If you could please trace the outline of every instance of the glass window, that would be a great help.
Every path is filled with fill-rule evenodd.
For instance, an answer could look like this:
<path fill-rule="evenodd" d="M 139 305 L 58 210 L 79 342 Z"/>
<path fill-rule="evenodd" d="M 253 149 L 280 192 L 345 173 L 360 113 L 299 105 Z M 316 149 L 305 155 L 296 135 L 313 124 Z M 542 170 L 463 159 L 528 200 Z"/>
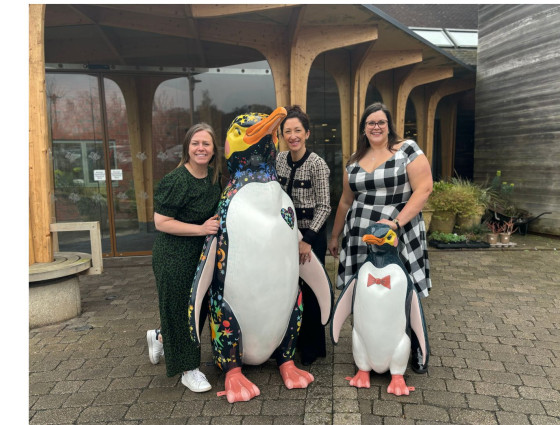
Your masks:
<path fill-rule="evenodd" d="M 332 211 L 327 226 L 327 231 L 330 235 L 335 214 L 342 192 L 342 180 L 343 164 L 342 151 L 340 98 L 336 81 L 326 70 L 326 57 L 323 53 L 317 57 L 310 70 L 307 93 L 307 113 L 310 119 L 310 137 L 306 144 L 310 150 L 316 153 L 326 161 L 330 171 L 330 194 Z"/>
<path fill-rule="evenodd" d="M 450 30 L 446 30 L 449 35 L 454 42 L 458 47 L 478 47 L 478 35 L 477 31 L 472 31 Z"/>
<path fill-rule="evenodd" d="M 99 95 L 99 79 L 95 76 L 84 74 L 60 74 L 46 73 L 46 87 L 47 109 L 50 130 L 54 196 L 55 217 L 57 222 L 100 221 L 101 227 L 103 252 L 110 251 L 106 181 L 100 179 L 100 174 L 96 174 L 96 170 L 104 171 L 103 128 Z M 58 237 L 60 251 L 90 252 L 88 232 L 60 232 Z"/>
<path fill-rule="evenodd" d="M 366 93 L 366 100 L 364 105 L 367 107 L 367 106 L 373 104 L 371 103 L 379 102 L 383 103 L 383 99 L 381 95 L 375 86 L 375 82 L 374 79 L 371 79 L 368 85 L 368 87 Z"/>
<path fill-rule="evenodd" d="M 415 33 L 428 41 L 433 44 L 440 47 L 454 47 L 454 43 L 450 40 L 442 29 L 415 29 L 411 28 Z"/>
<path fill-rule="evenodd" d="M 223 155 L 223 147 L 227 130 L 231 122 L 236 116 L 246 112 L 271 113 L 276 107 L 276 103 L 273 78 L 267 61 L 260 61 L 221 68 L 214 68 L 190 77 L 173 78 L 162 83 L 156 91 L 154 99 L 152 139 L 153 143 L 154 181 L 154 189 L 164 175 L 177 166 L 181 156 L 183 139 L 186 132 L 193 123 L 204 121 L 214 127 L 221 155 Z M 224 173 L 228 169 L 224 166 Z"/>
<path fill-rule="evenodd" d="M 406 139 L 411 139 L 418 142 L 417 127 L 416 116 L 416 112 L 414 104 L 410 98 L 407 101 L 405 113 L 404 136 L 402 136 Z"/>

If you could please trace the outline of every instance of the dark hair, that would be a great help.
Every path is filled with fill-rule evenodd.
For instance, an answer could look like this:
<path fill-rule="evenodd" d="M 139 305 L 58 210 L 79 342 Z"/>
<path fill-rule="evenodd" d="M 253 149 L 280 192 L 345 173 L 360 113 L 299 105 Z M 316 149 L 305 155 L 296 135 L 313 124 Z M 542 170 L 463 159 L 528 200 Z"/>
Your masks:
<path fill-rule="evenodd" d="M 190 127 L 186 133 L 183 143 L 182 150 L 182 156 L 177 168 L 178 168 L 186 164 L 190 160 L 189 151 L 189 146 L 192 139 L 195 134 L 201 131 L 206 131 L 210 135 L 212 140 L 214 153 L 208 165 L 212 164 L 213 169 L 212 182 L 215 183 L 218 179 L 221 168 L 218 152 L 218 146 L 217 146 L 215 133 L 212 127 L 208 123 L 201 122 Z"/>
<path fill-rule="evenodd" d="M 359 162 L 365 155 L 370 147 L 368 138 L 365 134 L 366 119 L 371 114 L 378 111 L 383 111 L 387 117 L 388 125 L 388 143 L 387 147 L 389 151 L 394 152 L 394 145 L 403 141 L 404 139 L 396 133 L 395 127 L 393 122 L 391 113 L 384 103 L 377 102 L 368 106 L 364 111 L 360 120 L 358 133 L 357 150 L 351 156 L 348 161 L 347 165 L 355 162 Z"/>
<path fill-rule="evenodd" d="M 306 132 L 310 130 L 310 126 L 309 119 L 308 115 L 303 111 L 299 105 L 286 106 L 287 115 L 285 119 L 281 122 L 280 127 L 280 131 L 283 133 L 284 124 L 286 120 L 292 118 L 296 118 L 300 121 Z"/>

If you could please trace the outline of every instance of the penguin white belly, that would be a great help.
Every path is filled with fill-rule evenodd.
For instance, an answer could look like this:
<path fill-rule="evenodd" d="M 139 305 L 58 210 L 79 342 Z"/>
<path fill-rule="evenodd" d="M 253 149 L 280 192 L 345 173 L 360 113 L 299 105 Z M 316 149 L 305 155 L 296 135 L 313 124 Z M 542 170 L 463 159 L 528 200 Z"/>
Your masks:
<path fill-rule="evenodd" d="M 292 201 L 277 182 L 273 181 L 265 183 L 250 183 L 240 189 L 231 200 L 226 217 L 226 225 L 229 245 L 224 290 L 224 299 L 230 306 L 238 321 L 242 334 L 243 364 L 261 364 L 269 359 L 274 350 L 279 346 L 285 334 L 298 292 L 298 228 Z M 293 230 L 281 214 L 281 209 L 287 211 L 290 206 L 293 212 Z"/>
<path fill-rule="evenodd" d="M 360 269 L 357 280 L 353 314 L 353 352 L 356 365 L 363 370 L 373 370 L 378 373 L 383 373 L 390 369 L 392 373 L 403 374 L 406 367 L 410 351 L 410 339 L 406 333 L 406 320 L 405 307 L 407 288 L 407 277 L 401 268 L 395 264 L 391 264 L 381 269 L 377 269 L 368 261 Z M 390 280 L 390 288 L 376 282 L 382 281 L 387 282 L 387 276 Z"/>

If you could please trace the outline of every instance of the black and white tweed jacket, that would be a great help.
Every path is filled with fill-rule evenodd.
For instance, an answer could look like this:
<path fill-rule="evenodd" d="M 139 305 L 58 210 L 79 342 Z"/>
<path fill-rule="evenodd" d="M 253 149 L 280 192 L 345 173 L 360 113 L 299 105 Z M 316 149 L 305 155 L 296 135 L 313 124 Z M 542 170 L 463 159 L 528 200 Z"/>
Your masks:
<path fill-rule="evenodd" d="M 276 166 L 279 183 L 293 201 L 299 228 L 302 232 L 304 241 L 312 245 L 317 234 L 325 223 L 331 211 L 330 203 L 329 182 L 330 171 L 325 161 L 316 154 L 307 150 L 303 157 L 297 162 L 293 162 L 289 151 L 278 152 Z"/>

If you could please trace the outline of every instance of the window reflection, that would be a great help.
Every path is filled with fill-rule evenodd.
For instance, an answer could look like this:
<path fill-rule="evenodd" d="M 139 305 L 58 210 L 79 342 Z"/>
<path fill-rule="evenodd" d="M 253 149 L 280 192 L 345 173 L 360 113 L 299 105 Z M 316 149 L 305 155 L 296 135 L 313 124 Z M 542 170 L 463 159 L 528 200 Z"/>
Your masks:
<path fill-rule="evenodd" d="M 328 233 L 332 232 L 332 224 L 337 206 L 342 193 L 342 182 L 343 164 L 342 154 L 340 98 L 336 82 L 332 76 L 326 71 L 327 59 L 326 55 L 322 54 L 317 57 L 312 66 L 309 77 L 307 95 L 307 110 L 311 123 L 311 133 L 306 146 L 325 160 L 330 170 L 330 192 L 332 212 L 327 227 Z"/>
<path fill-rule="evenodd" d="M 156 91 L 154 98 L 152 138 L 153 148 L 154 189 L 162 177 L 176 167 L 181 157 L 183 139 L 186 132 L 193 123 L 204 121 L 214 127 L 221 156 L 227 130 L 235 116 L 248 112 L 272 113 L 276 105 L 273 79 L 266 61 L 262 61 L 217 69 L 213 69 L 188 77 L 173 78 L 163 82 Z M 228 173 L 224 164 L 224 173 Z"/>
<path fill-rule="evenodd" d="M 102 124 L 98 77 L 84 74 L 54 74 L 46 73 L 46 95 L 51 147 L 55 217 L 57 222 L 76 221 L 99 221 L 101 225 L 103 251 L 109 251 L 106 191 L 105 181 L 100 181 L 96 176 L 96 170 L 104 170 L 103 129 Z M 60 250 L 70 251 L 90 252 L 89 235 L 85 232 L 63 232 L 58 234 Z"/>

